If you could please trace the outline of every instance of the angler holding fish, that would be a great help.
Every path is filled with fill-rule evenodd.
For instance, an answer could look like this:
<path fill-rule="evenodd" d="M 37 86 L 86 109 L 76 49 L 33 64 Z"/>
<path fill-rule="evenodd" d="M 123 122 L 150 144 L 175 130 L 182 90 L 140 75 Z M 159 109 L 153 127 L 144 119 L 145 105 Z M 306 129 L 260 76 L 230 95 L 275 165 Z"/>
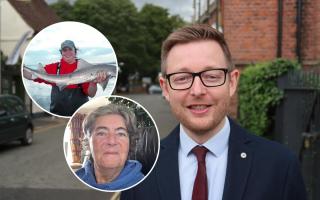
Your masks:
<path fill-rule="evenodd" d="M 97 83 L 101 85 L 104 90 L 110 78 L 116 76 L 116 66 L 103 64 L 99 65 L 93 65 L 81 59 L 76 59 L 77 49 L 73 41 L 69 40 L 65 40 L 61 45 L 60 53 L 62 57 L 60 62 L 49 64 L 43 67 L 40 65 L 37 71 L 23 66 L 23 76 L 27 79 L 32 80 L 35 82 L 44 83 L 52 85 L 51 95 L 50 112 L 59 115 L 66 116 L 70 116 L 83 104 L 89 100 L 89 97 L 94 97 L 97 91 Z"/>

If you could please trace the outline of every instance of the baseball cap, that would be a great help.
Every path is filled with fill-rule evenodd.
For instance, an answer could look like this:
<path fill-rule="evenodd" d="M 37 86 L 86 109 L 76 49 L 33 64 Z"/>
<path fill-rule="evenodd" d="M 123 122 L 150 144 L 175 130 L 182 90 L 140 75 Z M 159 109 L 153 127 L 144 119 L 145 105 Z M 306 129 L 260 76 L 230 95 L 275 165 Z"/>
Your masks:
<path fill-rule="evenodd" d="M 61 43 L 61 49 L 62 49 L 66 47 L 67 47 L 75 49 L 75 45 L 73 41 L 69 40 L 65 40 L 65 41 Z"/>

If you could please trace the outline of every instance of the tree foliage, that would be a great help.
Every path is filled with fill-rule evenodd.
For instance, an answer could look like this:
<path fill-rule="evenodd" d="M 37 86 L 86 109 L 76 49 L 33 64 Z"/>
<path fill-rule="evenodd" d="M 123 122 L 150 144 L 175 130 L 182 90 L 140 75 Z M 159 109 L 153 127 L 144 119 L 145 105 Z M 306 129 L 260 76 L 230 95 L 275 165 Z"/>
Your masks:
<path fill-rule="evenodd" d="M 149 127 L 153 127 L 155 126 L 152 120 L 148 114 L 141 106 L 134 102 L 128 99 L 117 97 L 109 97 L 108 100 L 112 103 L 116 105 L 119 105 L 127 107 L 130 110 L 134 113 L 137 119 L 137 126 L 138 128 Z"/>
<path fill-rule="evenodd" d="M 69 3 L 69 2 L 64 0 L 60 0 L 56 3 L 51 5 L 51 7 L 55 10 L 57 15 L 62 19 L 66 21 L 71 20 L 73 19 L 72 14 L 72 7 Z"/>
<path fill-rule="evenodd" d="M 133 3 L 129 0 L 77 0 L 72 6 L 68 2 L 60 1 L 52 5 L 58 15 L 64 20 L 69 20 L 82 22 L 92 26 L 101 32 L 109 40 L 113 47 L 117 56 L 118 62 L 124 64 L 121 68 L 122 71 L 118 80 L 122 84 L 126 83 L 129 75 L 139 71 L 141 76 L 148 76 L 155 78 L 160 70 L 160 52 L 162 42 L 172 30 L 184 24 L 183 20 L 178 16 L 170 16 L 167 9 L 147 3 L 139 12 Z"/>
<path fill-rule="evenodd" d="M 150 67 L 145 67 L 145 73 L 151 77 L 154 72 L 160 71 L 160 63 L 161 45 L 168 35 L 170 33 L 176 28 L 182 26 L 184 23 L 182 19 L 178 16 L 170 16 L 168 10 L 161 7 L 150 4 L 146 4 L 141 10 L 139 14 L 140 23 L 142 26 L 144 38 L 144 47 L 146 51 L 145 63 Z"/>
<path fill-rule="evenodd" d="M 272 121 L 272 114 L 274 114 L 276 106 L 279 104 L 283 96 L 283 92 L 277 87 L 277 78 L 289 71 L 300 67 L 298 63 L 293 61 L 286 60 L 280 59 L 271 62 L 261 63 L 249 66 L 243 71 L 240 78 L 239 89 L 239 120 L 241 125 L 252 132 L 259 135 L 265 135 Z"/>

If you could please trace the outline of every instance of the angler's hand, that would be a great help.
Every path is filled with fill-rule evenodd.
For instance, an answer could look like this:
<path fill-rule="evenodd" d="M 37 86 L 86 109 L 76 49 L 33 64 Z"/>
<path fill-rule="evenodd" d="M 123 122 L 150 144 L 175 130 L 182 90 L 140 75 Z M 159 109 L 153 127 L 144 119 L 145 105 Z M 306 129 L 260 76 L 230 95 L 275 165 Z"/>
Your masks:
<path fill-rule="evenodd" d="M 97 76 L 95 80 L 93 81 L 96 83 L 100 83 L 106 80 L 107 78 L 107 72 L 103 71 L 98 71 L 97 74 Z"/>

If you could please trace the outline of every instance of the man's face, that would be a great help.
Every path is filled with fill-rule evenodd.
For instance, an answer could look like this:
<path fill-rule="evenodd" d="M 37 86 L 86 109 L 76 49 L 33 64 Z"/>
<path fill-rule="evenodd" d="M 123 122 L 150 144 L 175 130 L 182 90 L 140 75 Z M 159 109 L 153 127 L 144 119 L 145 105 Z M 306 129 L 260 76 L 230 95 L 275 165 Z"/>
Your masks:
<path fill-rule="evenodd" d="M 160 79 L 160 83 L 164 96 L 169 103 L 172 111 L 177 118 L 187 130 L 186 131 L 196 135 L 207 135 L 208 132 L 213 133 L 217 132 L 222 126 L 224 117 L 226 116 L 231 96 L 235 93 L 239 73 L 237 70 L 233 70 L 230 74 L 226 76 L 226 81 L 223 85 L 216 87 L 208 87 L 204 86 L 199 77 L 195 77 L 191 88 L 184 90 L 173 90 L 166 79 L 162 77 Z M 184 44 L 178 44 L 172 48 L 168 55 L 166 64 L 166 73 L 169 74 L 179 72 L 199 72 L 210 69 L 221 68 L 228 68 L 224 54 L 218 43 L 214 41 L 202 40 L 204 41 L 197 41 Z"/>
<path fill-rule="evenodd" d="M 73 48 L 66 47 L 61 50 L 62 58 L 62 59 L 66 61 L 66 62 L 71 64 L 71 63 L 75 62 L 76 56 L 75 49 Z"/>
<path fill-rule="evenodd" d="M 96 119 L 93 131 L 89 141 L 90 146 L 90 150 L 94 161 L 95 169 L 97 168 L 102 170 L 115 169 L 122 169 L 126 162 L 129 150 L 129 137 L 128 133 L 123 117 L 119 115 L 115 114 L 109 114 L 111 115 L 101 116 Z"/>

